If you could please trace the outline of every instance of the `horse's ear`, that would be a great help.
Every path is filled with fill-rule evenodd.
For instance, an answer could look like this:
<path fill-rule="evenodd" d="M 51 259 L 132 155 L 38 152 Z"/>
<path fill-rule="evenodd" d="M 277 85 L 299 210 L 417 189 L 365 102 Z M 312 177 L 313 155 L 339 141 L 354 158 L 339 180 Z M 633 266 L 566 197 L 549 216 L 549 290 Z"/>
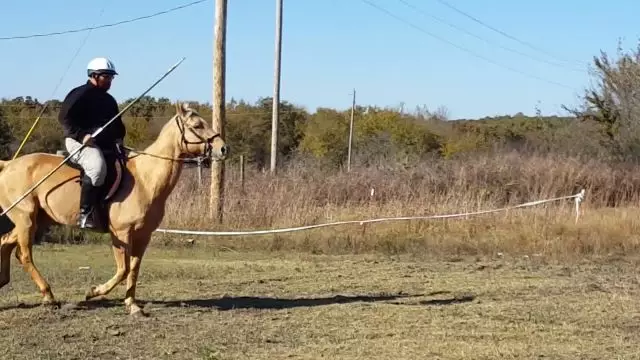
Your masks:
<path fill-rule="evenodd" d="M 183 108 L 184 108 L 182 104 L 178 101 L 177 101 L 175 105 L 176 107 L 176 112 L 180 117 L 184 117 L 184 112 Z"/>
<path fill-rule="evenodd" d="M 182 103 L 182 111 L 185 113 L 189 112 L 191 109 L 189 104 L 187 103 Z"/>

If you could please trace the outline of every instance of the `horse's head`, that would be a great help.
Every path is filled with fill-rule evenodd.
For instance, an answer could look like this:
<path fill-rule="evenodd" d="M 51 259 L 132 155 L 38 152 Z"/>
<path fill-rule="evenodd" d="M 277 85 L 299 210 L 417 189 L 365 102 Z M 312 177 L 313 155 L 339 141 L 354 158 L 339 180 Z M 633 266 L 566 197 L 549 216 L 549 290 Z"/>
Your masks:
<path fill-rule="evenodd" d="M 190 108 L 188 104 L 184 104 L 176 103 L 177 114 L 174 116 L 180 135 L 179 143 L 181 151 L 185 154 L 196 156 L 204 155 L 213 159 L 220 160 L 226 159 L 229 154 L 229 147 L 217 132 L 215 132 L 210 124 L 205 120 L 194 110 Z"/>

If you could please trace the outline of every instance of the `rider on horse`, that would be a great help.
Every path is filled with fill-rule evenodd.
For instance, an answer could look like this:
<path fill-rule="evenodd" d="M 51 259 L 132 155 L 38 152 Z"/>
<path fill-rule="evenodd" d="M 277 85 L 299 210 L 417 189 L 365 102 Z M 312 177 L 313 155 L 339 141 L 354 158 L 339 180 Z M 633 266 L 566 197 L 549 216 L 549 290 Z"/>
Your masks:
<path fill-rule="evenodd" d="M 91 134 L 110 120 L 119 113 L 118 104 L 112 95 L 108 94 L 113 77 L 118 74 L 113 63 L 108 59 L 100 57 L 90 61 L 87 68 L 87 74 L 89 78 L 86 83 L 71 90 L 64 99 L 58 119 L 64 129 L 65 147 L 70 154 L 75 151 L 83 144 L 87 144 L 84 148 L 75 154 L 70 160 L 82 168 L 84 175 L 81 182 L 80 213 L 78 224 L 81 228 L 91 229 L 95 228 L 93 213 L 98 188 L 104 184 L 107 173 L 107 167 L 103 153 L 122 145 L 127 131 L 119 115 L 116 119 L 93 139 Z"/>

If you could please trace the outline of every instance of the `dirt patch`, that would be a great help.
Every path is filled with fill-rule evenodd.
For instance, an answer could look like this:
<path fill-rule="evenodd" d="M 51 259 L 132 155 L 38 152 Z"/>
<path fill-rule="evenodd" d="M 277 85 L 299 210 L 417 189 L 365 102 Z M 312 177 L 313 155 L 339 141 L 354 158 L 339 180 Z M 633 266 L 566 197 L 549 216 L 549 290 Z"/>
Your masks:
<path fill-rule="evenodd" d="M 270 253 L 209 252 L 198 247 L 187 249 L 151 248 L 143 262 L 138 295 L 148 317 L 134 318 L 127 315 L 122 304 L 123 286 L 117 287 L 108 297 L 86 302 L 82 299 L 88 287 L 106 281 L 115 269 L 108 245 L 36 246 L 35 259 L 63 306 L 55 309 L 42 307 L 34 284 L 16 263 L 13 267 L 11 284 L 0 290 L 0 348 L 5 349 L 0 357 L 10 359 L 282 359 L 338 358 L 343 359 L 416 359 L 571 358 L 594 359 L 637 355 L 639 295 L 635 261 L 585 261 L 570 265 L 509 258 L 490 259 L 458 258 L 454 261 L 371 255 L 331 256 Z"/>

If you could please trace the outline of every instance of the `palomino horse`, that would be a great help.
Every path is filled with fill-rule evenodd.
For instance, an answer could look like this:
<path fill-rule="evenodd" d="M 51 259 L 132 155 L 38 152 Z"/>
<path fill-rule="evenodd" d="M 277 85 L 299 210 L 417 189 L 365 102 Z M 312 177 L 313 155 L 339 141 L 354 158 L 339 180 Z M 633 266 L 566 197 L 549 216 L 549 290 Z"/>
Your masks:
<path fill-rule="evenodd" d="M 125 308 L 132 315 L 142 314 L 141 308 L 136 304 L 135 293 L 141 261 L 153 232 L 163 220 L 166 201 L 178 181 L 182 168 L 182 159 L 186 157 L 206 155 L 218 160 L 223 160 L 228 156 L 229 148 L 207 122 L 186 104 L 176 104 L 177 112 L 163 127 L 157 139 L 139 155 L 128 160 L 118 188 L 105 207 L 109 222 L 104 231 L 111 235 L 113 251 L 117 268 L 115 275 L 103 284 L 91 287 L 86 294 L 86 300 L 105 295 L 126 278 Z M 80 174 L 78 168 L 65 164 L 6 214 L 14 226 L 12 230 L 0 235 L 0 288 L 10 282 L 11 253 L 17 245 L 16 256 L 41 292 L 44 305 L 57 304 L 49 285 L 34 264 L 32 257 L 32 245 L 37 227 L 47 221 L 64 225 L 75 226 L 79 210 L 80 185 L 77 181 Z M 19 157 L 14 160 L 0 162 L 0 208 L 6 209 L 62 161 L 62 156 L 43 153 L 33 153 Z"/>

